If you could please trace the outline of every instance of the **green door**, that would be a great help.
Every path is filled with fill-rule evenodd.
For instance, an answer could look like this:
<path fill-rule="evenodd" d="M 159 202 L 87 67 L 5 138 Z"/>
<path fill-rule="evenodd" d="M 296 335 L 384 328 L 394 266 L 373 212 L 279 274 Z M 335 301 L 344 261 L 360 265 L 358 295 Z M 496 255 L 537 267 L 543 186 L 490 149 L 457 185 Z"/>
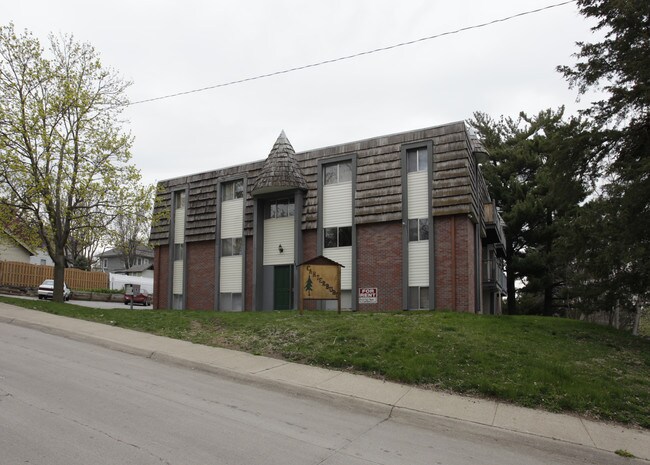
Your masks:
<path fill-rule="evenodd" d="M 286 310 L 292 308 L 292 272 L 293 266 L 291 265 L 274 266 L 274 309 L 279 310 Z"/>

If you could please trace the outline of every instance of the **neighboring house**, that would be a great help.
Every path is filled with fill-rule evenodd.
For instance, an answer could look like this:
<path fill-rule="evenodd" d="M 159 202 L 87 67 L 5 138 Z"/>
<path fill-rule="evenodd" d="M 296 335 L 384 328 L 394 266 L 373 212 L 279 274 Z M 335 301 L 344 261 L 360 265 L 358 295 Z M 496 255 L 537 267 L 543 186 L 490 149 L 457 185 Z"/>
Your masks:
<path fill-rule="evenodd" d="M 502 260 L 505 251 L 502 221 L 489 195 L 478 162 L 486 156 L 485 149 L 463 121 L 450 124 L 358 141 L 296 154 L 283 131 L 265 160 L 159 182 L 155 213 L 162 217 L 151 229 L 150 242 L 154 246 L 155 308 L 223 310 L 263 310 L 296 308 L 299 298 L 297 265 L 321 255 L 344 265 L 341 275 L 342 307 L 357 310 L 443 309 L 482 313 L 500 313 L 505 287 Z M 332 308 L 328 304 L 311 302 L 309 308 Z"/>
<path fill-rule="evenodd" d="M 154 275 L 154 267 L 153 262 L 134 266 L 126 270 L 118 271 L 114 272 L 117 274 L 124 274 L 124 275 L 140 277 L 151 278 L 153 279 Z"/>
<path fill-rule="evenodd" d="M 114 248 L 104 252 L 98 256 L 100 269 L 101 271 L 110 273 L 117 272 L 122 273 L 126 272 L 121 251 L 116 248 Z M 145 246 L 138 246 L 136 253 L 136 257 L 134 266 L 140 266 L 153 264 L 153 258 L 154 256 L 153 249 Z"/>
<path fill-rule="evenodd" d="M 42 250 L 36 250 L 34 255 L 31 256 L 29 261 L 31 264 L 49 266 L 54 266 L 54 263 L 51 258 L 47 252 L 41 249 Z"/>
<path fill-rule="evenodd" d="M 0 260 L 7 261 L 11 261 L 25 263 L 30 263 L 30 258 L 35 252 L 16 235 L 11 232 L 7 228 L 3 228 L 0 232 Z"/>

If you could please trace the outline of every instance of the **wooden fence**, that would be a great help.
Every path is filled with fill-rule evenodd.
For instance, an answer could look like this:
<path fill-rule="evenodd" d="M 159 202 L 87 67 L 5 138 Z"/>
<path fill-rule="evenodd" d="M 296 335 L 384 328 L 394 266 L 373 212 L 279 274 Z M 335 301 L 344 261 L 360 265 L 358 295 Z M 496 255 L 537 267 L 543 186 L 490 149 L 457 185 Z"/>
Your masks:
<path fill-rule="evenodd" d="M 54 274 L 54 267 L 50 266 L 29 264 L 25 263 L 6 261 L 0 261 L 0 285 L 7 286 L 13 286 L 37 288 L 45 279 L 52 279 Z M 65 282 L 70 289 L 75 290 L 105 289 L 109 288 L 109 274 L 101 272 L 91 272 L 70 268 L 65 270 Z"/>

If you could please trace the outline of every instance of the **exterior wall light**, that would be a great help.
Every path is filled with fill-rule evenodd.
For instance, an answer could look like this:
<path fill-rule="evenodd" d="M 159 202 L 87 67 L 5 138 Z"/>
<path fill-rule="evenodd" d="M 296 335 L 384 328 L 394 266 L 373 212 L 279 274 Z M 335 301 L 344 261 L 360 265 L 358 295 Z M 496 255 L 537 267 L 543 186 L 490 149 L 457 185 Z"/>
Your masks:
<path fill-rule="evenodd" d="M 284 250 L 281 244 L 278 246 L 278 250 L 281 255 L 284 251 Z"/>

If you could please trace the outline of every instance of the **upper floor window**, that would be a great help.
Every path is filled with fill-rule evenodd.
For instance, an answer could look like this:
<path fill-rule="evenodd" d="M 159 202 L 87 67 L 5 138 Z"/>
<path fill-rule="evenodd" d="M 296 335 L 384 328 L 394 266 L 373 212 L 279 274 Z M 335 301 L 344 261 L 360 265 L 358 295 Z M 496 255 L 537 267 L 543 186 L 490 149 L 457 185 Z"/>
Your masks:
<path fill-rule="evenodd" d="M 185 208 L 186 202 L 186 192 L 184 191 L 176 191 L 174 197 L 174 203 L 175 209 L 181 209 Z"/>
<path fill-rule="evenodd" d="M 324 247 L 326 248 L 341 247 L 352 246 L 352 231 L 350 226 L 346 227 L 332 227 L 324 229 Z"/>
<path fill-rule="evenodd" d="M 429 222 L 428 218 L 422 218 L 420 219 L 409 219 L 409 241 L 424 241 L 429 239 Z"/>
<path fill-rule="evenodd" d="M 229 182 L 222 184 L 222 200 L 224 201 L 243 198 L 244 194 L 244 183 L 242 179 Z"/>
<path fill-rule="evenodd" d="M 324 166 L 323 175 L 324 184 L 326 185 L 346 182 L 350 182 L 352 178 L 352 169 L 350 161 L 345 161 L 343 162 L 335 163 Z"/>
<path fill-rule="evenodd" d="M 274 200 L 269 203 L 268 218 L 276 218 L 295 217 L 295 204 L 293 199 L 282 199 L 280 200 Z"/>
<path fill-rule="evenodd" d="M 426 148 L 423 147 L 421 148 L 410 149 L 406 151 L 407 165 L 407 172 L 427 171 L 428 161 L 428 152 Z"/>

